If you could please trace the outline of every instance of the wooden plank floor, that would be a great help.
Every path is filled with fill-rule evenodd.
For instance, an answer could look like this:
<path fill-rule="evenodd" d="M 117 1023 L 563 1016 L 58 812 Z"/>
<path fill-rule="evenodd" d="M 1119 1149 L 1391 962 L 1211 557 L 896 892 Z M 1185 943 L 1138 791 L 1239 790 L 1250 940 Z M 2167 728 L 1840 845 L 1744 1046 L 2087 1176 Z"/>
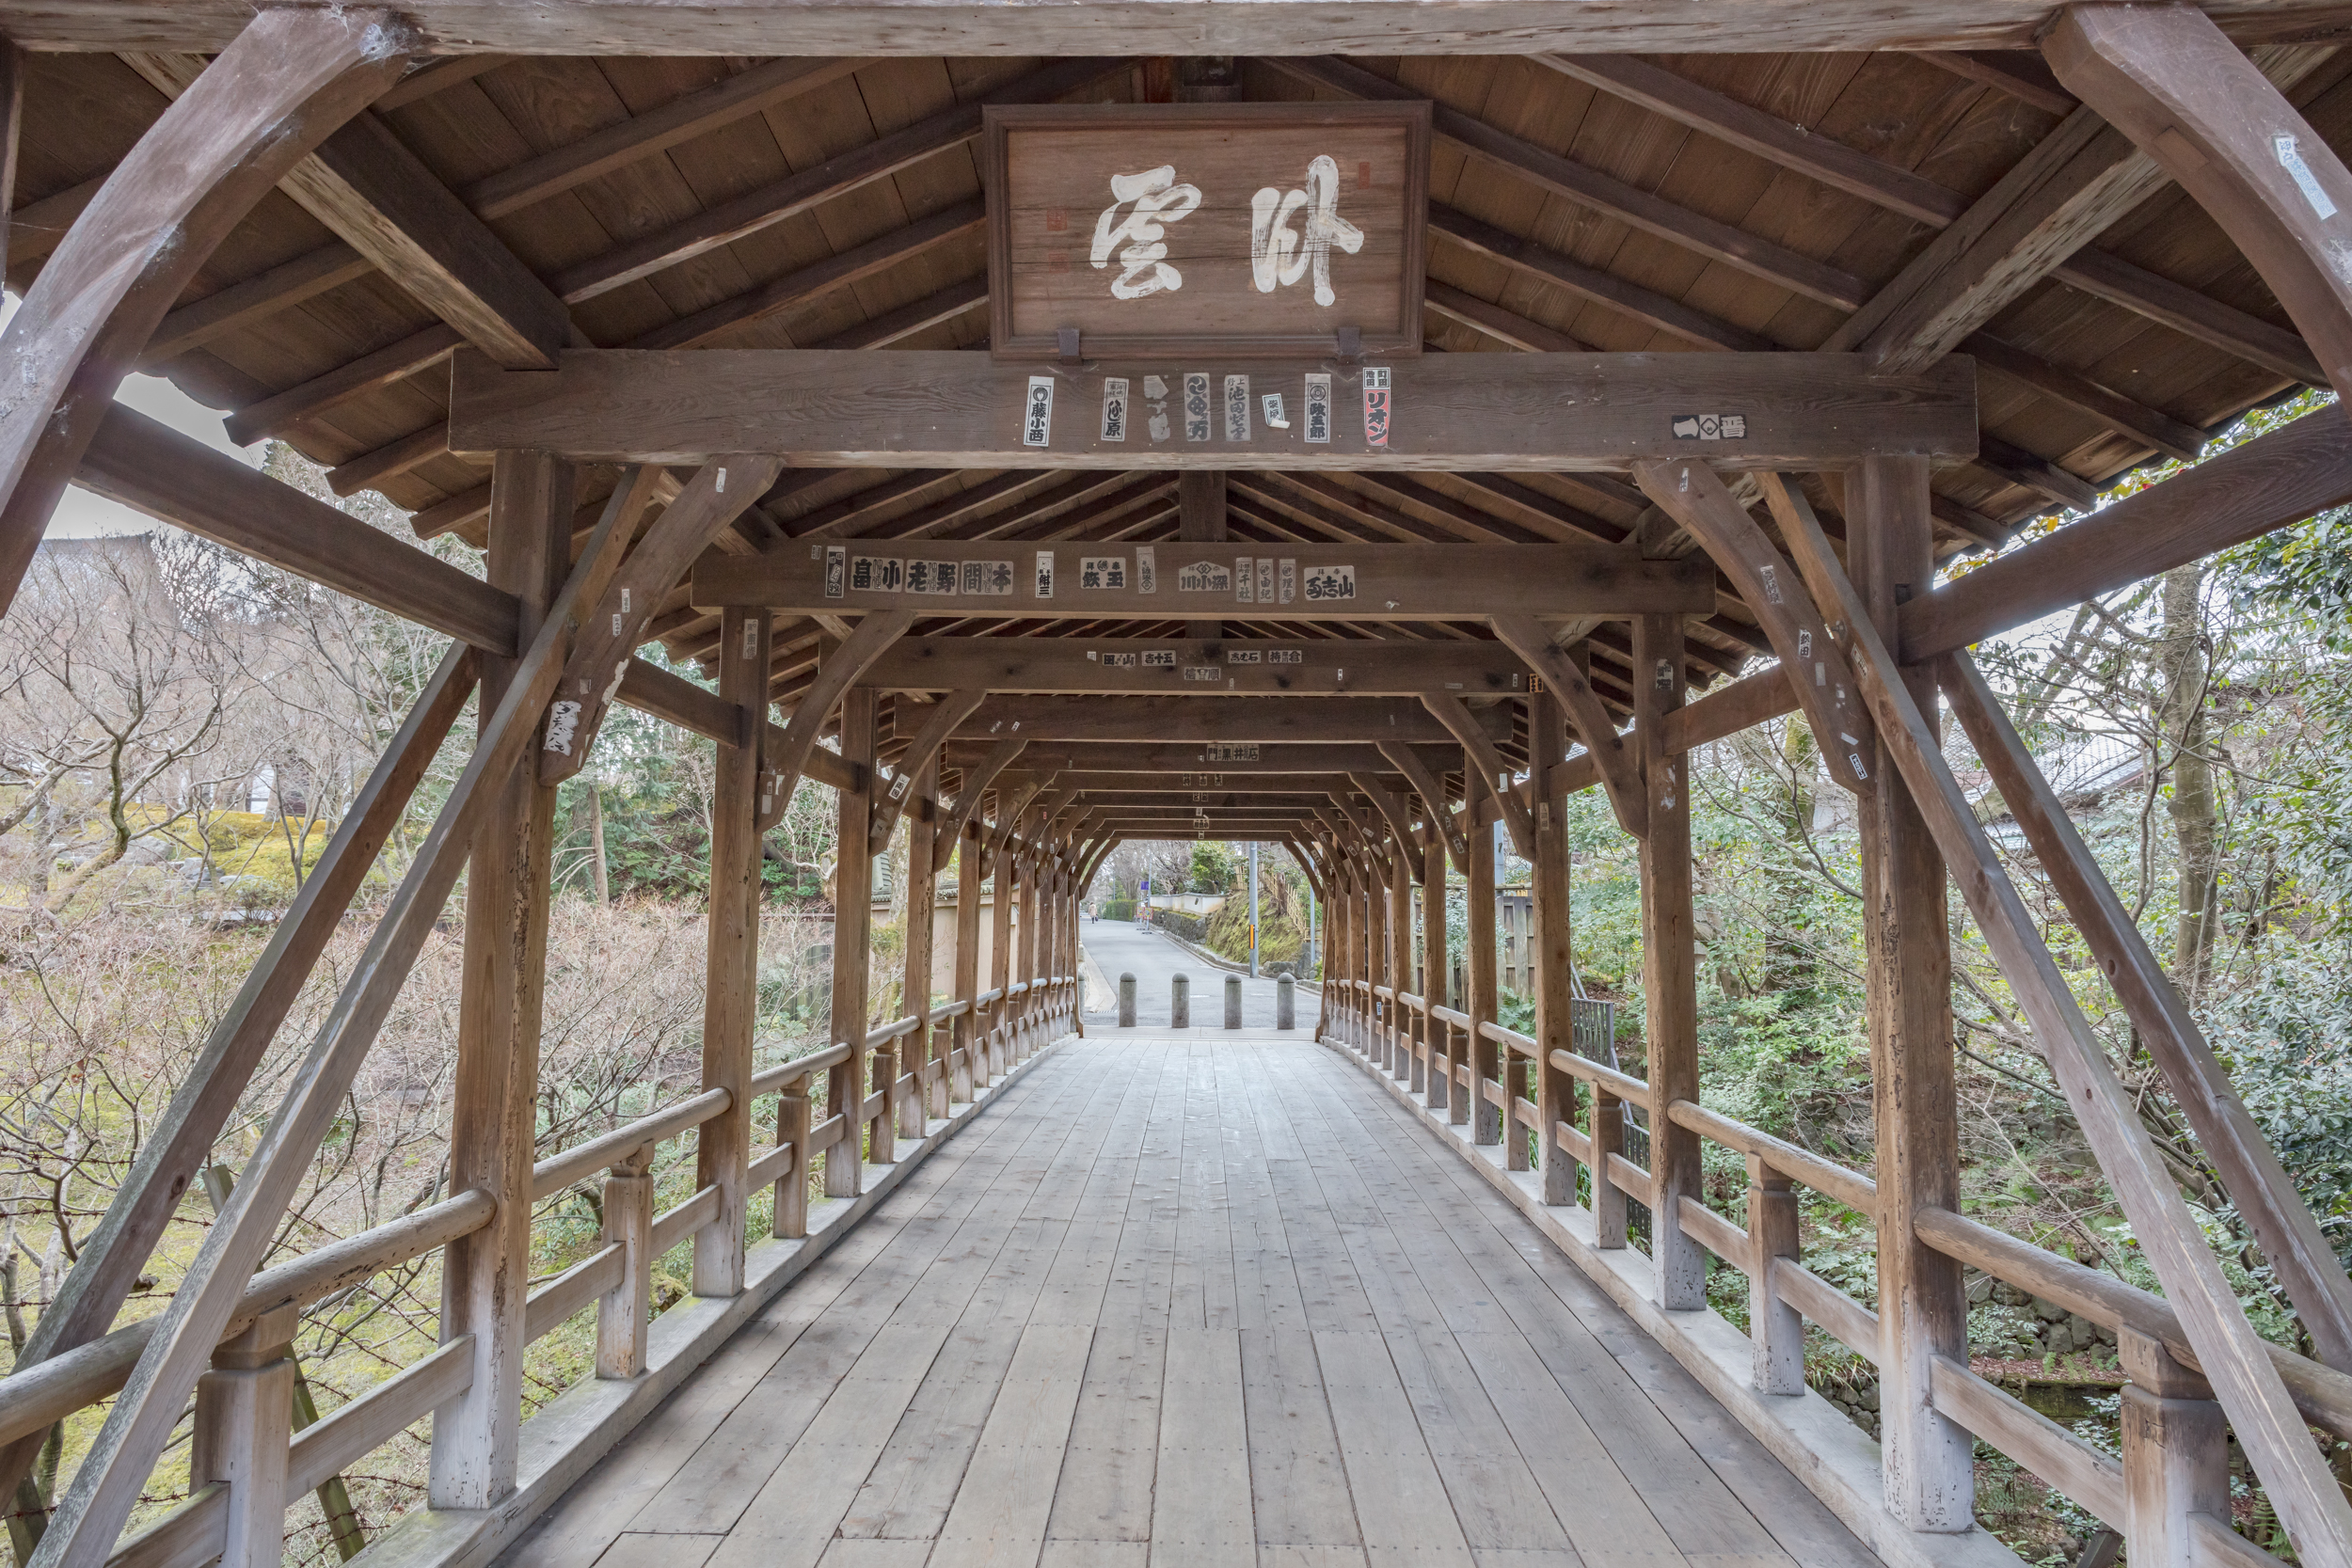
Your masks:
<path fill-rule="evenodd" d="M 930 1162 L 724 1348 L 505 1555 L 515 1568 L 1068 1568 L 1261 1567 L 1664 1568 L 1861 1567 L 1878 1560 L 1510 1207 L 1338 1053 L 1300 1041 L 1110 1037 L 1066 1043 Z"/>

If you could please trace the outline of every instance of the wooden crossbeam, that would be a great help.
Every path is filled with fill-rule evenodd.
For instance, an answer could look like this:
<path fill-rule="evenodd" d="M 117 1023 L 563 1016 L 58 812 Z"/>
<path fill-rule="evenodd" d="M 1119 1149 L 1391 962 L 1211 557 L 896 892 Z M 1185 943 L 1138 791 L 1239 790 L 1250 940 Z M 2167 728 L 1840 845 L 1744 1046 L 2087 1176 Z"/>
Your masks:
<path fill-rule="evenodd" d="M 855 683 L 866 665 L 914 623 L 911 611 L 891 611 L 866 616 L 846 641 L 820 658 L 818 674 L 797 703 L 780 743 L 763 746 L 756 826 L 763 833 L 780 821 L 834 706 Z"/>
<path fill-rule="evenodd" d="M 902 640 L 869 668 L 862 683 L 886 689 L 937 690 L 976 687 L 999 693 L 1414 695 L 1433 688 L 1500 696 L 1525 691 L 1528 673 L 1518 655 L 1498 643 L 1315 639 L 1292 641 L 1175 638 L 1160 641 L 1124 637 L 1102 639 L 912 638 Z"/>
<path fill-rule="evenodd" d="M 1764 0 L 1733 12 L 1694 12 L 1679 0 L 1630 0 L 1597 10 L 1585 0 L 1389 0 L 1370 15 L 1345 5 L 1281 0 L 1227 0 L 1213 30 L 1195 10 L 1122 7 L 1102 13 L 1041 0 L 943 8 L 932 0 L 855 0 L 817 9 L 783 5 L 550 7 L 533 0 L 417 0 L 405 8 L 433 54 L 794 55 L 968 55 L 979 40 L 989 54 L 1039 55 L 1084 48 L 1189 56 L 1210 46 L 1237 53 L 1525 54 L 1531 51 L 1747 53 L 2027 49 L 2054 9 L 2049 0 L 1931 0 L 1891 8 L 1880 0 Z M 90 51 L 126 47 L 121 0 L 5 0 L 0 26 L 29 49 Z M 176 0 L 138 15 L 135 40 L 147 46 L 207 52 L 224 47 L 252 12 L 238 0 Z M 2257 39 L 2328 27 L 2342 16 L 2330 0 L 2221 0 L 2216 17 L 2233 38 Z"/>
<path fill-rule="evenodd" d="M 660 353 L 581 350 L 564 354 L 555 373 L 508 373 L 470 352 L 453 360 L 451 450 L 470 452 L 524 447 L 596 461 L 698 462 L 723 451 L 787 453 L 797 466 L 1381 468 L 1616 468 L 1634 457 L 1699 454 L 1727 469 L 1840 467 L 1878 452 L 1972 457 L 1978 445 L 1972 365 L 1955 360 L 1887 376 L 1867 359 L 1827 354 L 1421 356 L 1382 367 L 1392 382 L 1384 445 L 1372 446 L 1360 409 L 1360 377 L 1307 361 L 1265 361 L 1217 372 L 1248 374 L 1253 390 L 1281 390 L 1304 403 L 1307 374 L 1332 373 L 1332 440 L 1311 447 L 1303 420 L 1279 432 L 1254 420 L 1239 442 L 1214 424 L 1206 440 L 1100 437 L 1104 379 L 1125 378 L 1133 388 L 1169 372 L 1165 363 L 1104 362 L 1049 372 L 947 350 L 873 355 L 791 349 Z M 1028 420 L 1033 376 L 1053 394 L 1041 426 Z"/>
<path fill-rule="evenodd" d="M 934 705 L 893 768 L 891 785 L 874 800 L 868 840 L 874 843 L 886 843 L 907 800 L 914 782 L 933 761 L 949 735 L 986 699 L 982 690 L 958 690 Z"/>
<path fill-rule="evenodd" d="M 1192 788 L 1192 781 L 1288 774 L 1323 776 L 1358 771 L 1389 772 L 1392 766 L 1374 743 L 1251 743 L 1236 748 L 1242 754 L 1230 756 L 1223 745 L 1214 752 L 1207 742 L 1103 741 L 1040 743 L 1031 753 L 1035 765 L 1096 788 L 1104 777 L 1131 775 Z M 977 766 L 989 752 L 993 743 L 977 739 L 951 740 L 943 752 L 943 766 Z M 1425 764 L 1441 769 L 1454 765 L 1459 750 L 1449 742 L 1430 743 L 1423 756 Z"/>
<path fill-rule="evenodd" d="M 1465 775 L 1474 768 L 1480 778 L 1480 790 L 1497 805 L 1517 851 L 1523 857 L 1532 857 L 1534 847 L 1533 823 L 1525 804 L 1509 784 L 1513 769 L 1502 760 L 1490 736 L 1480 729 L 1474 718 L 1457 695 L 1444 692 L 1423 693 L 1423 705 L 1462 742 L 1468 763 Z M 1471 795 L 1466 790 L 1466 803 Z"/>
<path fill-rule="evenodd" d="M 1647 813 L 1636 761 L 1586 677 L 1532 618 L 1495 616 L 1496 634 L 1531 664 L 1561 705 L 1597 767 L 1617 819 L 1626 832 L 1637 838 L 1646 837 Z"/>
<path fill-rule="evenodd" d="M 965 825 L 972 820 L 988 787 L 1009 763 L 1019 756 L 1028 743 L 1021 737 L 1011 737 L 995 742 L 978 762 L 963 764 L 963 779 L 946 820 L 934 836 L 933 873 L 944 871 L 963 835 Z"/>
<path fill-rule="evenodd" d="M 1414 701 L 1374 697 L 1278 698 L 1237 696 L 1211 702 L 1170 696 L 1079 697 L 995 697 L 976 711 L 960 733 L 970 739 L 1017 734 L 1033 741 L 1152 740 L 1179 731 L 1227 744 L 1380 738 L 1419 744 L 1450 739 L 1452 734 Z M 1482 714 L 1482 721 L 1493 726 L 1495 717 Z"/>
<path fill-rule="evenodd" d="M 1265 616 L 1285 621 L 1361 623 L 1478 618 L 1499 610 L 1550 615 L 1621 616 L 1643 612 L 1706 612 L 1714 607 L 1713 574 L 1700 562 L 1646 562 L 1595 546 L 1406 546 L 1331 543 L 1292 545 L 1269 556 L 1232 542 L 1038 550 L 1009 543 L 944 541 L 915 546 L 787 546 L 759 558 L 706 559 L 694 567 L 689 595 L 700 609 L 762 605 L 793 614 L 839 614 L 888 608 L 1009 619 L 1230 620 Z M 915 582 L 919 562 L 923 578 L 956 591 L 944 593 L 857 586 L 858 580 Z M 1088 587 L 1086 561 L 1116 562 L 1118 587 L 1107 565 Z"/>

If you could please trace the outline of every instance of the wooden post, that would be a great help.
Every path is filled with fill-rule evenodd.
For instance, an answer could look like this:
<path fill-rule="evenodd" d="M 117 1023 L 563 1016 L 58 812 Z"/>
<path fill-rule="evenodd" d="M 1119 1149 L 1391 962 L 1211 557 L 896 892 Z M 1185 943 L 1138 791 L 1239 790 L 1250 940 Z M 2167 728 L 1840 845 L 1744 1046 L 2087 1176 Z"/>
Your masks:
<path fill-rule="evenodd" d="M 1642 616 L 1634 620 L 1635 716 L 1649 832 L 1641 847 L 1651 1168 L 1656 1179 L 1651 1243 L 1661 1305 L 1673 1311 L 1703 1308 L 1708 1255 L 1678 1225 L 1679 1198 L 1703 1199 L 1699 1135 L 1671 1120 L 1665 1111 L 1675 1101 L 1699 1099 L 1689 795 L 1682 756 L 1664 746 L 1664 717 L 1681 706 L 1685 696 L 1684 640 L 1677 616 Z"/>
<path fill-rule="evenodd" d="M 474 1374 L 468 1392 L 435 1412 L 429 1497 L 436 1509 L 485 1509 L 515 1490 L 526 1325 L 537 1074 L 555 789 L 540 785 L 528 763 L 501 785 L 476 844 L 469 870 L 451 1149 L 451 1189 L 485 1189 L 500 1205 L 491 1224 L 449 1244 L 443 1266 L 441 1339 L 473 1335 Z M 486 565 L 490 583 L 516 595 L 522 613 L 520 645 L 533 638 L 568 569 L 574 483 L 571 467 L 543 452 L 501 451 L 494 459 Z M 516 672 L 517 660 L 485 657 L 480 710 L 486 727 Z"/>
<path fill-rule="evenodd" d="M 1534 924 L 1524 947 L 1534 998 L 1539 1149 L 1546 1204 L 1573 1206 L 1576 1195 L 1575 1165 L 1555 1141 L 1554 1128 L 1575 1120 L 1575 1079 L 1549 1064 L 1553 1050 L 1574 1052 L 1569 852 L 1565 830 L 1564 799 L 1541 798 L 1534 805 L 1534 850 L 1530 879 Z M 1530 712 L 1531 736 L 1558 736 L 1561 721 L 1558 702 L 1548 688 L 1534 697 Z M 1547 765 L 1535 776 L 1548 780 L 1550 769 Z M 1551 748 L 1542 752 L 1548 764 Z"/>
<path fill-rule="evenodd" d="M 971 1103 L 974 1098 L 980 1034 L 978 1013 L 970 1006 L 979 993 L 978 966 L 981 928 L 980 854 L 976 832 L 968 828 L 957 851 L 956 931 L 953 997 L 968 1006 L 952 1022 L 950 1040 L 952 1067 L 946 1097 L 949 1102 Z M 971 788 L 968 773 L 963 788 Z"/>
<path fill-rule="evenodd" d="M 1867 1007 L 1876 1115 L 1883 1464 L 1887 1507 L 1909 1528 L 1956 1533 L 1973 1528 L 1972 1445 L 1968 1434 L 1932 1407 L 1930 1382 L 1935 1357 L 1967 1358 L 1966 1306 L 1959 1263 L 1918 1242 L 1909 1217 L 1919 1207 L 1959 1208 L 1959 1158 L 1945 865 L 1925 821 L 1883 738 L 1872 749 L 1867 784 L 1858 799 L 1866 924 Z M 1899 602 L 1929 588 L 1934 575 L 1926 458 L 1873 458 L 1849 477 L 1849 572 L 1880 635 L 1894 636 Z M 1905 677 L 1923 711 L 1932 713 L 1936 688 L 1924 670 Z"/>
<path fill-rule="evenodd" d="M 1781 1298 L 1772 1284 L 1772 1263 L 1776 1257 L 1795 1260 L 1799 1255 L 1798 1204 L 1791 1180 L 1753 1154 L 1748 1156 L 1747 1227 L 1751 1240 L 1750 1311 L 1754 1384 L 1760 1393 L 1792 1396 L 1804 1393 L 1804 1325 L 1800 1314 Z"/>
<path fill-rule="evenodd" d="M 867 990 L 870 941 L 872 866 L 868 840 L 875 747 L 876 693 L 872 688 L 853 687 L 844 696 L 839 734 L 841 755 L 869 782 L 865 789 L 842 789 L 839 798 L 831 1035 L 833 1041 L 850 1044 L 850 1059 L 828 1071 L 827 1116 L 846 1116 L 845 1135 L 826 1152 L 825 1190 L 828 1196 L 853 1196 L 861 1193 L 864 1148 L 863 1105 L 867 1092 L 869 1062 L 865 1041 L 870 1024 Z"/>
<path fill-rule="evenodd" d="M 933 868 L 935 824 L 919 801 L 906 816 L 909 840 L 907 909 L 901 1002 L 906 1012 L 921 1019 L 902 1055 L 917 1077 L 915 1091 L 901 1109 L 898 1132 L 917 1139 L 924 1135 L 935 1099 L 925 1075 L 930 1070 L 934 1052 L 933 1032 L 928 1021 L 935 944 L 936 873 Z M 936 794 L 936 760 L 927 763 L 912 787 L 917 795 Z"/>
<path fill-rule="evenodd" d="M 276 1568 L 282 1559 L 295 1369 L 291 1343 L 299 1321 L 299 1308 L 291 1304 L 271 1310 L 213 1353 L 212 1369 L 197 1380 L 190 1466 L 191 1485 L 217 1482 L 227 1485 L 226 1550 L 217 1560 L 229 1568 Z"/>
<path fill-rule="evenodd" d="M 1388 893 L 1390 907 L 1389 982 L 1393 992 L 1402 993 L 1411 990 L 1411 943 L 1413 887 L 1410 867 L 1413 845 L 1400 837 L 1396 842 Z M 1391 1002 L 1390 1021 L 1390 1069 L 1391 1077 L 1410 1082 L 1412 1053 L 1410 1019 L 1401 1002 Z"/>
<path fill-rule="evenodd" d="M 1385 885 L 1380 877 L 1378 860 L 1368 853 L 1363 861 L 1352 910 L 1359 911 L 1364 932 L 1360 942 L 1351 941 L 1350 951 L 1359 956 L 1361 977 L 1369 987 L 1386 983 L 1385 967 L 1389 949 L 1388 924 L 1390 911 Z M 1363 998 L 1366 1055 L 1385 1069 L 1391 1063 L 1387 1036 L 1383 1028 L 1383 1005 L 1368 991 Z"/>
<path fill-rule="evenodd" d="M 1448 1002 L 1447 900 L 1445 891 L 1447 854 L 1441 831 L 1432 833 L 1426 852 L 1423 890 L 1422 945 L 1422 981 L 1426 1104 L 1432 1109 L 1449 1109 L 1451 1120 L 1458 1122 L 1468 1119 L 1462 1097 L 1454 1092 L 1452 1029 L 1435 1016 L 1435 1009 Z M 1442 801 L 1429 804 L 1433 822 L 1442 821 Z"/>
<path fill-rule="evenodd" d="M 781 1240 L 806 1237 L 810 1164 L 811 1108 L 804 1079 L 800 1081 L 803 1093 L 779 1095 L 776 1116 L 777 1145 L 789 1145 L 796 1149 L 789 1169 L 777 1179 L 774 1189 L 772 1234 Z"/>
<path fill-rule="evenodd" d="M 2227 1428 L 2223 1411 L 2204 1378 L 2179 1364 L 2158 1340 L 2125 1325 L 2119 1333 L 2119 1357 L 2131 1383 L 2122 1390 L 2122 1440 L 2127 1550 L 2134 1568 L 2185 1568 L 2208 1559 L 2199 1550 L 2191 1516 L 2201 1513 L 2226 1522 L 2230 1509 Z"/>
<path fill-rule="evenodd" d="M 1016 1065 L 1027 1053 L 1041 1005 L 1036 987 L 1041 977 L 1040 936 L 1041 880 L 1045 874 L 1041 854 L 1033 849 L 1022 862 L 1020 872 L 1021 900 L 1019 911 L 1019 976 L 1030 984 L 1019 1011 L 1014 1046 L 1007 1065 Z"/>
<path fill-rule="evenodd" d="M 1508 1092 L 1509 1079 L 1503 1065 L 1508 1056 L 1496 1042 L 1480 1033 L 1479 1025 L 1494 1021 L 1497 1009 L 1495 853 L 1491 832 L 1483 830 L 1473 832 L 1467 866 L 1467 994 L 1463 1010 L 1472 1021 L 1463 1048 L 1471 1075 L 1468 1093 L 1474 1142 L 1494 1145 L 1505 1137 L 1507 1107 L 1498 1107 L 1489 1101 L 1487 1085 L 1490 1082 Z M 1481 776 L 1480 763 L 1465 752 L 1465 776 Z"/>
<path fill-rule="evenodd" d="M 979 1080 L 983 1085 L 993 1085 L 1007 1064 L 1000 1057 L 1012 1011 L 1003 993 L 1011 984 L 1013 969 L 1013 884 L 1017 867 L 1017 858 L 1009 850 L 997 850 L 994 859 L 990 961 L 992 989 L 999 993 L 981 1047 L 984 1062 Z"/>
<path fill-rule="evenodd" d="M 1625 1102 L 1597 1085 L 1591 1091 L 1591 1119 L 1588 1133 L 1591 1149 L 1590 1183 L 1597 1248 L 1605 1250 L 1621 1249 L 1627 1246 L 1628 1227 L 1627 1196 L 1610 1176 L 1610 1156 L 1624 1153 Z"/>
<path fill-rule="evenodd" d="M 611 1167 L 602 1186 L 603 1241 L 623 1247 L 622 1279 L 599 1299 L 595 1375 L 602 1380 L 628 1380 L 646 1370 L 651 1297 L 651 1227 L 655 1184 L 647 1169 L 654 1148 L 643 1145 Z"/>
<path fill-rule="evenodd" d="M 693 1236 L 692 1288 L 700 1297 L 732 1297 L 743 1289 L 751 1128 L 751 1095 L 757 981 L 762 839 L 755 827 L 761 736 L 766 722 L 770 661 L 769 614 L 729 608 L 723 611 L 719 655 L 720 699 L 739 714 L 737 739 L 717 745 L 713 805 L 705 1021 L 702 1050 L 703 1087 L 726 1087 L 734 1098 L 728 1109 L 702 1124 L 697 1135 L 696 1182 L 719 1189 L 718 1213 Z"/>

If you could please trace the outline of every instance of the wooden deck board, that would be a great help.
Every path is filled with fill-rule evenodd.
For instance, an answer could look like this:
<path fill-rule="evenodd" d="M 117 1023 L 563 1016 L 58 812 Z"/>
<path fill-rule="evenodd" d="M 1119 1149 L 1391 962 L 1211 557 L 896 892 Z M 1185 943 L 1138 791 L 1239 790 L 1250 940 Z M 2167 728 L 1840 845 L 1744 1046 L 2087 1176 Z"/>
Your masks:
<path fill-rule="evenodd" d="M 637 1568 L 1164 1568 L 1256 1563 L 1257 1568 L 1867 1568 L 1876 1560 L 1524 1220 L 1358 1070 L 1322 1047 L 1246 1037 L 1074 1040 L 1030 1073 L 737 1337 L 505 1556 L 505 1563 Z"/>

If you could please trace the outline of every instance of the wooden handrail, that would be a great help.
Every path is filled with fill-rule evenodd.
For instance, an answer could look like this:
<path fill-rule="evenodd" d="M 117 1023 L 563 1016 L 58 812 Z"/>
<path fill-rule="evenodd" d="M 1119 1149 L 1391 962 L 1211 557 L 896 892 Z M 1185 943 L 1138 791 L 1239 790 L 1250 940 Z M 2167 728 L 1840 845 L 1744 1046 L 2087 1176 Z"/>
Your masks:
<path fill-rule="evenodd" d="M 1550 1053 L 1549 1062 L 1553 1068 L 1596 1084 L 1618 1099 L 1651 1109 L 1651 1091 L 1648 1084 L 1610 1067 L 1565 1050 L 1555 1050 Z"/>
<path fill-rule="evenodd" d="M 1467 1029 L 1472 1026 L 1472 1020 L 1467 1015 L 1450 1007 L 1440 1006 L 1431 1006 L 1427 1010 L 1431 1018 L 1453 1026 Z"/>
<path fill-rule="evenodd" d="M 2103 1327 L 2130 1327 L 2161 1340 L 2174 1358 L 2194 1370 L 2201 1370 L 2175 1308 L 2165 1300 L 2109 1275 L 1949 1211 L 1928 1206 L 1914 1213 L 1914 1228 L 1921 1240 L 1935 1250 L 2042 1297 Z M 2264 1349 L 2305 1419 L 2340 1436 L 2352 1438 L 2352 1377 L 2265 1340 Z"/>
<path fill-rule="evenodd" d="M 1398 994 L 1393 988 L 1382 986 L 1375 986 L 1371 989 L 1376 997 L 1388 1000 L 1398 1000 Z"/>
<path fill-rule="evenodd" d="M 602 1168 L 608 1167 L 637 1148 L 667 1140 L 726 1112 L 733 1105 L 732 1092 L 718 1086 L 632 1121 L 535 1164 L 532 1196 L 535 1201 L 560 1192 Z"/>
<path fill-rule="evenodd" d="M 1709 1110 L 1692 1101 L 1680 1100 L 1667 1107 L 1669 1119 L 1740 1152 L 1756 1156 L 1776 1171 L 1838 1201 L 1862 1215 L 1874 1217 L 1877 1210 L 1877 1188 L 1872 1179 L 1837 1164 L 1805 1149 Z"/>
<path fill-rule="evenodd" d="M 865 1038 L 865 1048 L 870 1050 L 912 1032 L 924 1023 L 926 1020 L 917 1016 L 908 1016 L 870 1032 Z"/>
<path fill-rule="evenodd" d="M 848 1043 L 840 1042 L 818 1052 L 779 1064 L 755 1074 L 748 1092 L 755 1099 L 777 1092 L 797 1080 L 847 1062 L 853 1053 Z"/>
<path fill-rule="evenodd" d="M 481 1228 L 495 1215 L 496 1204 L 486 1192 L 475 1189 L 254 1275 L 224 1330 L 223 1338 L 233 1337 L 267 1310 L 289 1302 L 303 1306 Z M 34 1433 L 121 1388 L 159 1320 L 152 1319 L 125 1326 L 66 1354 L 0 1380 L 0 1444 Z"/>
<path fill-rule="evenodd" d="M 972 1009 L 972 1004 L 965 1000 L 959 1000 L 939 1007 L 930 1009 L 926 1016 L 927 1024 L 935 1025 L 963 1015 Z"/>

